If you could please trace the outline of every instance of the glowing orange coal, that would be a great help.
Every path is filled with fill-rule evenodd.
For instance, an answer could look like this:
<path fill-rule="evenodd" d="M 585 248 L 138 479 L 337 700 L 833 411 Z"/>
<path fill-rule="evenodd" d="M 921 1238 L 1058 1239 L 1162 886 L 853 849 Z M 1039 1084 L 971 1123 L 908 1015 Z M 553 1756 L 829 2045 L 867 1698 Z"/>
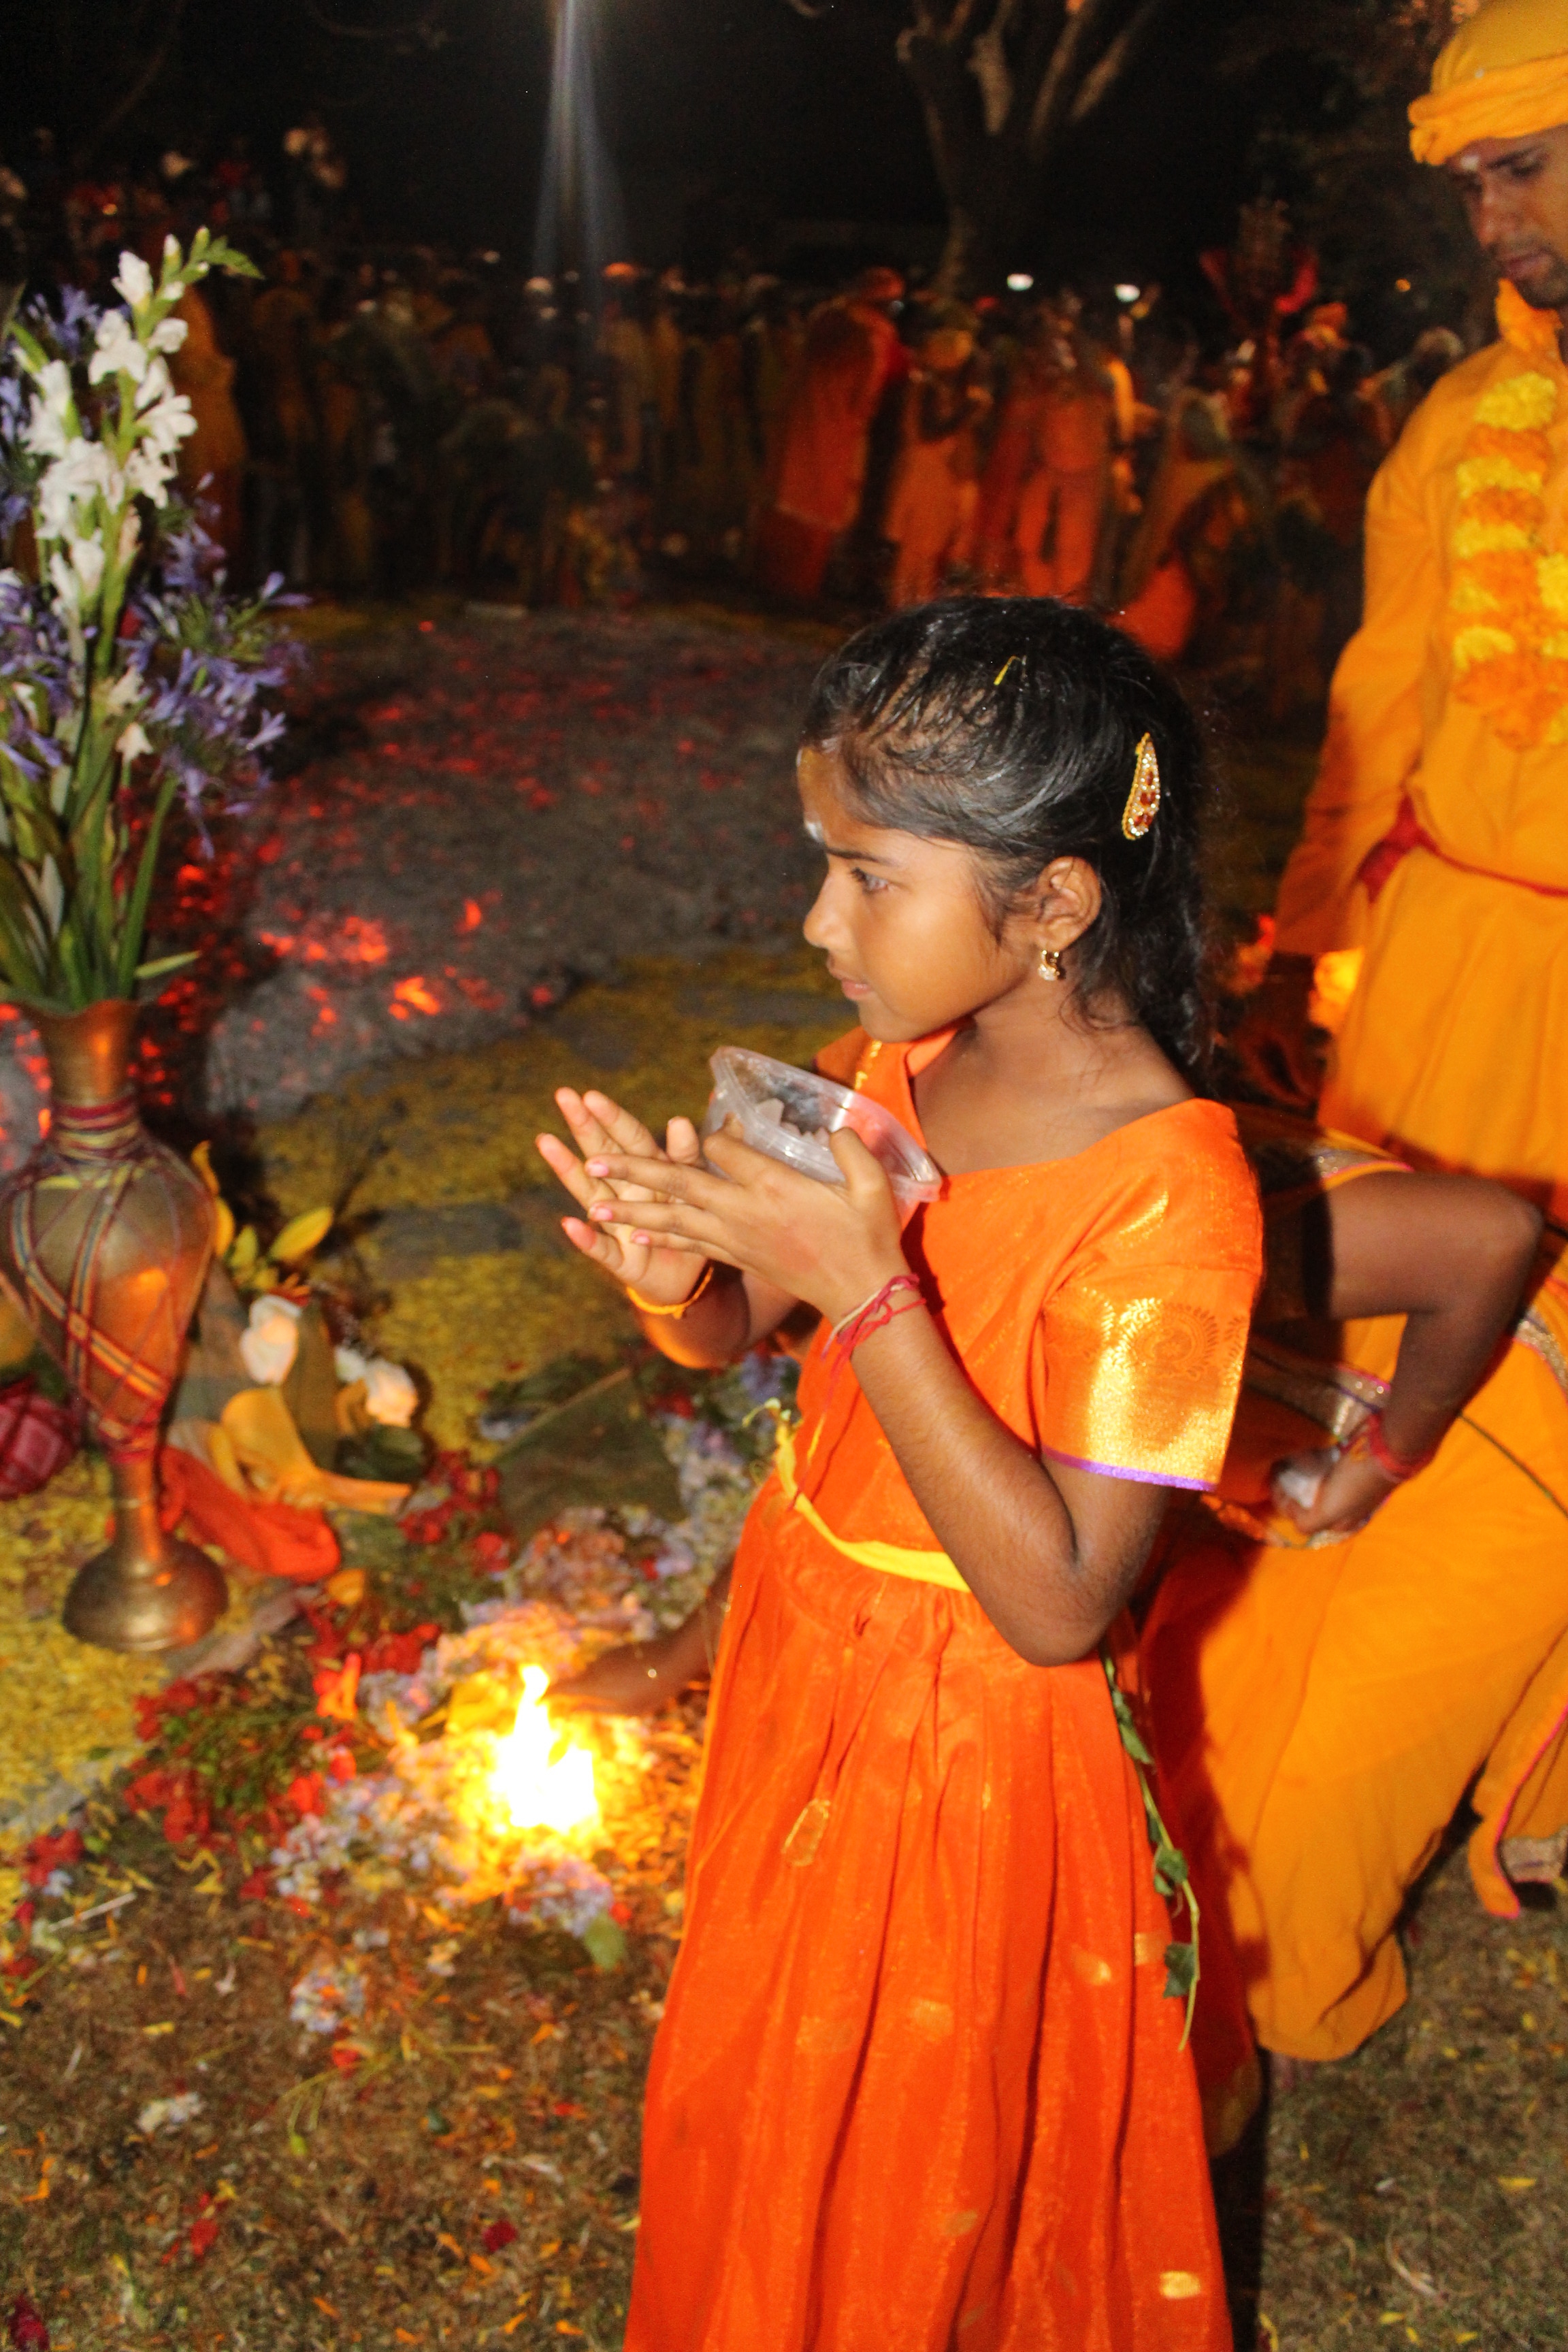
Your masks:
<path fill-rule="evenodd" d="M 439 1014 L 444 1009 L 441 998 L 430 982 L 421 975 L 415 974 L 399 981 L 393 986 L 391 1010 L 395 1017 L 407 1018 L 409 1008 L 429 1015 Z"/>

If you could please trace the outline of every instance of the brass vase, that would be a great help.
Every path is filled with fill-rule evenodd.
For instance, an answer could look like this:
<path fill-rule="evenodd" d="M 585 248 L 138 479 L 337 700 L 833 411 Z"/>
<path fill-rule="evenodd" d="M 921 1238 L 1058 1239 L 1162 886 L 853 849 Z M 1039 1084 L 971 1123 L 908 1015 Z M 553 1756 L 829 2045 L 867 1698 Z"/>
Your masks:
<path fill-rule="evenodd" d="M 202 1291 L 214 1242 L 211 1196 L 193 1169 L 146 1134 L 128 1070 L 138 1011 L 132 1002 L 110 999 L 68 1015 L 33 1012 L 52 1075 L 50 1130 L 20 1170 L 0 1183 L 0 1271 L 25 1306 L 38 1338 L 79 1395 L 111 1466 L 115 1524 L 110 1547 L 79 1570 L 65 1602 L 64 1624 L 80 1640 L 121 1652 L 157 1653 L 193 1643 L 210 1629 L 227 1604 L 224 1577 L 203 1551 L 166 1536 L 160 1525 L 155 1470 L 160 1419 L 181 1364 L 189 1326 Z"/>

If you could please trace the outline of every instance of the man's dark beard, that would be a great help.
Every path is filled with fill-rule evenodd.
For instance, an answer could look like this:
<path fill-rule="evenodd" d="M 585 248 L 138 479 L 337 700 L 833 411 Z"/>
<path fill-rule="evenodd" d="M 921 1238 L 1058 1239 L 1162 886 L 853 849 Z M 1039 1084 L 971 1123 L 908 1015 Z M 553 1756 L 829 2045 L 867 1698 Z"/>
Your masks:
<path fill-rule="evenodd" d="M 1530 307 L 1543 310 L 1561 310 L 1568 307 L 1568 262 L 1554 255 L 1556 268 L 1542 283 L 1538 291 L 1527 291 L 1524 287 L 1516 285 L 1515 289 Z"/>

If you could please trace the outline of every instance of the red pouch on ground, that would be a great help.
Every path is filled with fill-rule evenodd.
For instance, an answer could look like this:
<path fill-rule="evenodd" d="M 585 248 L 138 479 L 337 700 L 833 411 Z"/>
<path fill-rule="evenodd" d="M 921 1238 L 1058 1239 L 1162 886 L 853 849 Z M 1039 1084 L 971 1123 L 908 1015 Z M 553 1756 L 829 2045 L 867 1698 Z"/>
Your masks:
<path fill-rule="evenodd" d="M 246 1500 L 233 1493 L 205 1465 L 178 1448 L 166 1446 L 159 1450 L 162 1524 L 168 1529 L 187 1519 L 200 1539 L 216 1543 L 237 1563 L 258 1573 L 302 1582 L 317 1582 L 335 1570 L 342 1558 L 337 1539 L 322 1514 L 281 1504 Z"/>

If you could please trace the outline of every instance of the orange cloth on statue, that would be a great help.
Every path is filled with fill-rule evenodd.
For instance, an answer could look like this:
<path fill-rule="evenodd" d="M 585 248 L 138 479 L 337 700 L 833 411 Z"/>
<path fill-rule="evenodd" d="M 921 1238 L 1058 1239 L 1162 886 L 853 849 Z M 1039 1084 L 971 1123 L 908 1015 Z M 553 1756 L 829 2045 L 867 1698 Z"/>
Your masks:
<path fill-rule="evenodd" d="M 232 1492 L 204 1463 L 176 1446 L 163 1446 L 158 1458 L 162 1524 L 170 1530 L 186 1520 L 201 1540 L 216 1544 L 234 1560 L 256 1572 L 305 1582 L 315 1581 L 332 1574 L 342 1559 L 337 1538 L 322 1515 L 282 1504 L 248 1501 Z"/>
<path fill-rule="evenodd" d="M 1177 2002 L 1163 1995 L 1169 1918 L 1154 1890 L 1141 1802 L 1098 1657 L 1054 1670 L 1029 1666 L 1006 1645 L 970 1594 L 849 1559 L 772 1481 L 753 1506 L 737 1560 L 689 1868 L 687 1927 L 651 2067 L 629 2352 L 942 2352 L 956 2340 L 969 2352 L 1218 2352 L 1229 2340 L 1196 2096 Z M 1257 1202 L 1228 1112 L 1192 1102 L 1140 1121 L 1068 1162 L 957 1176 L 909 1223 L 905 1244 L 948 1339 L 982 1396 L 1033 1447 L 1096 1448 L 1127 1475 L 1163 1480 L 1174 1455 L 1198 1482 L 1217 1471 L 1258 1261 Z M 847 1365 L 835 1371 L 818 1335 L 802 1379 L 798 1473 L 831 1536 L 941 1552 Z M 945 1036 L 865 1056 L 859 1034 L 821 1057 L 919 1129 L 907 1074 L 942 1050 Z"/>
<path fill-rule="evenodd" d="M 1568 1093 L 1554 1079 L 1568 1055 L 1568 831 L 1563 824 L 1563 741 L 1510 749 L 1485 707 L 1456 692 L 1449 602 L 1461 478 L 1482 398 L 1521 374 L 1550 381 L 1559 396 L 1541 445 L 1551 453 L 1543 499 L 1548 518 L 1561 518 L 1568 485 L 1568 369 L 1506 286 L 1498 310 L 1506 336 L 1443 377 L 1416 412 L 1374 481 L 1368 504 L 1366 617 L 1335 671 L 1323 761 L 1279 895 L 1277 949 L 1306 954 L 1365 944 L 1363 974 L 1336 1045 L 1320 1112 L 1325 1124 L 1416 1160 L 1501 1178 L 1568 1219 Z M 1372 902 L 1360 875 L 1371 851 L 1393 831 L 1406 796 L 1432 847 L 1410 850 Z M 1563 544 L 1560 520 L 1546 534 Z"/>
<path fill-rule="evenodd" d="M 1361 1403 L 1375 1404 L 1396 1360 L 1400 1318 L 1345 1327 L 1339 1365 L 1316 1365 L 1256 1333 L 1221 1491 L 1228 1528 L 1203 1507 L 1173 1511 L 1156 1563 L 1164 1576 L 1144 1625 L 1140 1651 L 1171 1832 L 1188 1855 L 1204 1908 L 1205 1953 L 1194 2045 L 1207 2110 L 1222 2108 L 1247 2051 L 1219 1939 L 1227 1926 L 1251 2023 L 1265 2047 L 1306 2059 L 1336 2058 L 1355 2048 L 1402 2005 L 1406 1983 L 1394 1927 L 1405 1895 L 1478 1772 L 1470 1867 L 1482 1904 L 1501 1916 L 1519 1907 L 1498 1858 L 1503 1838 L 1546 1836 L 1568 1825 L 1562 1749 L 1568 1708 L 1568 1289 L 1544 1279 L 1525 1320 L 1424 1472 L 1392 1495 L 1358 1535 L 1309 1546 L 1268 1502 L 1269 1466 L 1288 1451 L 1327 1444 Z M 1262 1311 L 1289 1316 L 1293 1211 L 1316 1192 L 1391 1163 L 1271 1114 L 1245 1110 L 1240 1126 L 1263 1181 L 1269 1271 Z"/>

